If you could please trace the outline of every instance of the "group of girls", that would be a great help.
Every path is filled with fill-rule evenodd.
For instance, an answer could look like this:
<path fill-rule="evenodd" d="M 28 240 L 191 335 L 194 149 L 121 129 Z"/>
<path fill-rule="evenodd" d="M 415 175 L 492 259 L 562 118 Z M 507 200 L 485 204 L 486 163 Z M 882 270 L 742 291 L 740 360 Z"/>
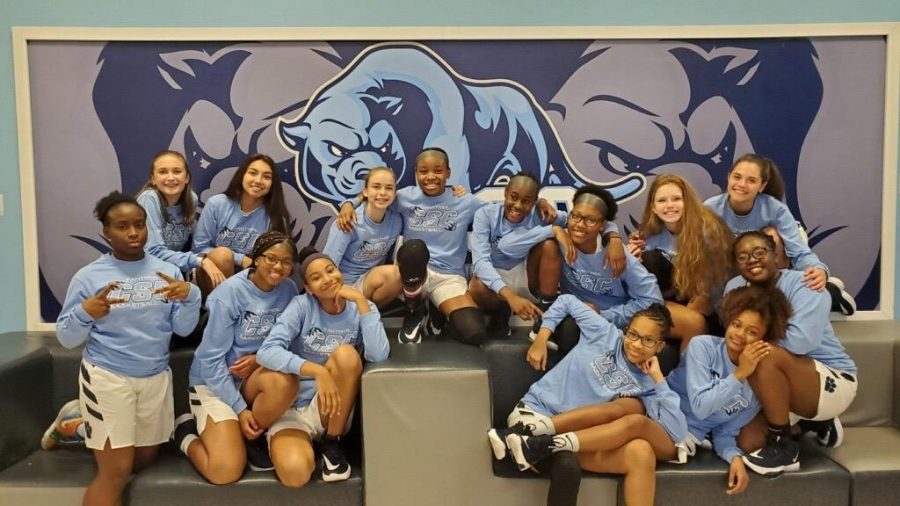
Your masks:
<path fill-rule="evenodd" d="M 49 449 L 69 437 L 83 440 L 97 460 L 97 473 L 85 493 L 84 504 L 118 504 L 130 476 L 154 460 L 159 445 L 176 435 L 176 444 L 209 482 L 223 484 L 238 480 L 247 462 L 274 471 L 285 485 L 299 487 L 309 480 L 316 467 L 312 441 L 321 441 L 322 477 L 326 482 L 347 479 L 352 471 L 339 441 L 349 427 L 359 386 L 363 359 L 374 362 L 386 359 L 389 348 L 378 310 L 360 291 L 346 284 L 335 262 L 309 247 L 299 253 L 289 232 L 291 225 L 273 160 L 264 155 L 253 155 L 238 168 L 224 195 L 210 197 L 198 219 L 197 200 L 190 187 L 190 174 L 182 154 L 166 150 L 153 159 L 148 183 L 136 199 L 114 191 L 99 201 L 94 212 L 111 250 L 73 276 L 57 325 L 59 341 L 68 348 L 86 343 L 79 378 L 79 400 L 66 404 L 41 441 Z M 197 326 L 203 292 L 209 317 L 189 373 L 191 414 L 174 419 L 171 371 L 167 365 L 171 335 L 187 335 Z M 300 294 L 291 276 L 297 263 L 305 292 Z M 183 281 L 183 271 L 196 270 L 199 286 Z M 192 251 L 184 251 L 192 232 L 194 241 Z"/>
<path fill-rule="evenodd" d="M 568 340 L 560 335 L 562 323 L 571 318 L 580 332 L 561 361 L 531 387 L 507 419 L 508 426 L 489 430 L 488 438 L 497 459 L 509 453 L 521 469 L 546 467 L 554 479 L 553 467 L 568 465 L 558 454 L 577 454 L 577 467 L 593 471 L 625 474 L 626 504 L 653 504 L 655 461 L 684 461 L 700 447 L 712 448 L 729 466 L 727 494 L 740 494 L 749 484 L 747 468 L 769 477 L 800 468 L 797 435 L 813 431 L 822 446 L 841 445 L 843 430 L 838 416 L 849 407 L 857 391 L 856 366 L 836 337 L 829 320 L 837 290 L 826 290 L 827 269 L 806 246 L 789 211 L 778 199 L 762 192 L 768 188 L 781 196 L 780 177 L 772 161 L 752 154 L 737 159 L 729 174 L 728 192 L 702 204 L 690 184 L 678 175 L 657 175 L 648 193 L 642 227 L 629 237 L 626 271 L 642 264 L 654 273 L 665 299 L 647 305 L 626 313 L 626 318 L 591 299 L 589 287 L 610 286 L 613 277 L 597 278 L 587 268 L 571 278 L 563 264 L 559 290 L 564 294 L 544 313 L 541 327 L 525 358 L 535 370 L 546 370 L 549 344 Z M 568 236 L 575 241 L 578 256 L 588 256 L 576 239 L 588 216 L 596 229 L 615 207 L 588 209 L 577 193 L 568 220 Z M 669 337 L 680 339 L 683 352 L 679 366 L 665 378 L 656 357 Z M 551 488 L 550 504 L 575 504 L 578 487 Z M 563 254 L 569 250 L 565 237 L 555 237 Z M 510 251 L 505 238 L 497 243 L 497 251 Z M 567 287 L 566 278 L 581 282 Z"/>
<path fill-rule="evenodd" d="M 401 298 L 407 305 L 398 341 L 414 344 L 445 329 L 462 343 L 478 345 L 489 336 L 481 309 L 492 310 L 494 332 L 507 332 L 510 314 L 535 322 L 527 361 L 537 369 L 545 369 L 548 347 L 568 356 L 533 388 L 510 418 L 510 428 L 493 430 L 491 440 L 498 457 L 507 444 L 520 467 L 534 466 L 553 448 L 574 451 L 585 469 L 627 473 L 626 488 L 637 503 L 648 495 L 646 462 L 677 457 L 708 434 L 734 436 L 708 426 L 710 413 L 764 410 L 755 441 L 763 441 L 768 422 L 768 445 L 715 447 L 731 466 L 729 492 L 739 493 L 747 484 L 743 462 L 760 472 L 775 473 L 794 468 L 798 458 L 784 427 L 797 416 L 827 444 L 839 444 L 842 431 L 836 417 L 853 397 L 822 407 L 835 382 L 855 392 L 855 368 L 826 326 L 830 300 L 814 306 L 825 311 L 783 324 L 791 308 L 758 288 L 725 298 L 726 344 L 717 349 L 709 337 L 687 346 L 692 337 L 715 330 L 713 309 L 736 262 L 747 280 L 768 290 L 799 278 L 796 297 L 823 301 L 825 268 L 783 222 L 784 209 L 761 193 L 778 173 L 751 158 L 741 158 L 732 169 L 724 201 L 737 222 L 776 226 L 788 262 L 802 271 L 773 271 L 772 278 L 754 281 L 761 262 L 776 255 L 774 246 L 739 250 L 750 236 L 732 244 L 729 216 L 717 216 L 713 199 L 703 206 L 688 183 L 678 176 L 659 176 L 651 188 L 642 228 L 625 245 L 614 223 L 618 205 L 607 191 L 591 184 L 577 190 L 567 214 L 539 197 L 539 181 L 524 173 L 509 179 L 502 203 L 488 204 L 447 185 L 451 171 L 446 152 L 428 147 L 416 157 L 416 186 L 397 190 L 395 174 L 383 167 L 369 170 L 359 203 L 345 202 L 320 254 L 308 247 L 298 254 L 274 161 L 264 155 L 252 155 L 235 172 L 224 195 L 211 196 L 199 216 L 184 156 L 167 150 L 153 159 L 149 182 L 136 201 L 115 192 L 98 203 L 97 214 L 112 250 L 74 277 L 58 322 L 60 339 L 67 347 L 86 342 L 78 405 L 62 412 L 43 438 L 47 448 L 63 437 L 74 412 L 83 419 L 78 431 L 95 452 L 99 472 L 86 493 L 86 503 L 112 503 L 119 498 L 131 472 L 147 464 L 172 430 L 171 377 L 166 365 L 171 334 L 187 334 L 196 323 L 202 292 L 210 318 L 190 371 L 190 415 L 179 417 L 175 441 L 203 476 L 217 485 L 238 480 L 248 459 L 256 468 L 272 468 L 285 485 L 302 486 L 316 469 L 312 441 L 321 440 L 324 481 L 346 480 L 351 471 L 339 441 L 350 426 L 363 362 L 384 360 L 390 351 L 378 308 Z M 698 407 L 694 401 L 705 386 L 689 380 L 668 387 L 656 356 L 668 337 L 680 338 L 687 355 L 702 348 L 721 371 L 705 387 L 720 392 Z M 786 378 L 810 378 L 835 376 L 820 393 L 784 387 Z M 132 357 L 109 339 L 122 334 L 156 352 Z M 464 269 L 470 226 L 474 276 L 467 282 Z M 754 339 L 777 342 L 788 326 L 784 347 L 752 345 Z M 181 272 L 194 269 L 200 289 L 181 280 Z M 289 278 L 297 262 L 304 293 Z M 780 380 L 780 386 L 753 398 L 753 391 Z M 193 248 L 184 252 L 193 225 Z M 152 387 L 157 397 L 139 395 Z M 737 381 L 722 388 L 730 373 Z"/>

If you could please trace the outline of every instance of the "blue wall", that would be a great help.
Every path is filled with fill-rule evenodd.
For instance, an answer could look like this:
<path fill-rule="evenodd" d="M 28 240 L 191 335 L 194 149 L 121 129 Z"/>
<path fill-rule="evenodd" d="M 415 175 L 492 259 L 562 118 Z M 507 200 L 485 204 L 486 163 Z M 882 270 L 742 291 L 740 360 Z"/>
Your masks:
<path fill-rule="evenodd" d="M 0 159 L 7 160 L 0 168 L 0 192 L 5 196 L 5 214 L 0 220 L 0 258 L 6 259 L 0 267 L 0 332 L 25 329 L 22 234 L 11 34 L 11 26 L 109 26 L 113 27 L 208 26 L 494 26 L 508 25 L 555 26 L 594 25 L 600 26 L 661 25 L 900 22 L 900 3 L 896 0 L 864 0 L 852 3 L 841 0 L 762 0 L 730 3 L 719 0 L 640 0 L 636 1 L 576 0 L 537 1 L 533 0 L 457 0 L 453 2 L 439 2 L 431 0 L 346 0 L 339 2 L 316 0 L 258 0 L 254 2 L 227 0 L 195 0 L 188 2 L 174 0 L 136 1 L 132 0 L 96 1 L 12 0 L 0 5 L 0 65 Z M 895 312 L 900 314 L 900 297 L 896 297 Z M 893 263 L 900 270 L 896 259 L 887 259 Z"/>

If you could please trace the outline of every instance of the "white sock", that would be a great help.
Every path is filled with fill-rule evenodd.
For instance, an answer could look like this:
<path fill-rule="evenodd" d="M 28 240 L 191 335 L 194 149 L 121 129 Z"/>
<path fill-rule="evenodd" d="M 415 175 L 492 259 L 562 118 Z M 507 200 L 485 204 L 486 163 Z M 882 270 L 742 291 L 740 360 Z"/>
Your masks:
<path fill-rule="evenodd" d="M 87 439 L 87 438 L 85 430 L 85 425 L 83 422 L 78 425 L 76 429 L 76 433 L 83 439 Z"/>
<path fill-rule="evenodd" d="M 569 451 L 575 453 L 579 451 L 580 446 L 579 441 L 574 432 L 568 432 L 553 437 L 552 450 L 555 453 L 559 451 Z"/>
<path fill-rule="evenodd" d="M 547 417 L 531 419 L 526 425 L 530 425 L 532 430 L 532 434 L 536 436 L 545 435 L 555 435 L 556 433 L 555 427 L 551 419 Z"/>
<path fill-rule="evenodd" d="M 180 450 L 186 455 L 188 455 L 188 449 L 190 445 L 194 440 L 198 439 L 198 436 L 194 434 L 190 434 L 185 436 L 180 445 Z"/>

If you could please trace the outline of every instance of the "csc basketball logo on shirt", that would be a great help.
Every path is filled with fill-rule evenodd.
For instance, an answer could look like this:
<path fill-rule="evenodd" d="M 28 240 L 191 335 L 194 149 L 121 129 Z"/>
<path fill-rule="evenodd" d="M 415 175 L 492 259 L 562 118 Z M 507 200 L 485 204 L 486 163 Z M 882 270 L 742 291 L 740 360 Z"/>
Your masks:
<path fill-rule="evenodd" d="M 241 339 L 253 341 L 261 340 L 268 336 L 270 331 L 274 325 L 279 311 L 275 309 L 267 309 L 265 310 L 258 310 L 258 312 L 250 311 L 245 311 L 242 319 L 241 328 Z"/>
<path fill-rule="evenodd" d="M 455 230 L 457 226 L 458 212 L 442 205 L 430 208 L 414 207 L 408 220 L 407 224 L 412 230 L 428 232 L 436 232 L 451 231 Z"/>
<path fill-rule="evenodd" d="M 224 246 L 239 252 L 249 252 L 259 235 L 257 231 L 251 228 L 241 228 L 232 229 L 225 228 L 218 234 L 216 244 L 218 246 Z"/>
<path fill-rule="evenodd" d="M 117 282 L 117 287 L 108 294 L 109 299 L 119 299 L 123 302 L 112 307 L 114 308 L 120 306 L 138 307 L 166 303 L 164 295 L 153 293 L 157 290 L 167 285 L 167 282 L 155 276 L 146 276 Z"/>
<path fill-rule="evenodd" d="M 591 364 L 593 372 L 603 385 L 609 390 L 618 393 L 620 397 L 633 397 L 641 394 L 641 388 L 633 376 L 629 371 L 620 369 L 615 360 L 615 351 L 610 351 L 594 359 Z"/>
<path fill-rule="evenodd" d="M 190 232 L 190 228 L 181 223 L 166 223 L 161 230 L 161 234 L 166 247 L 175 251 L 179 251 L 185 243 Z"/>
<path fill-rule="evenodd" d="M 607 275 L 601 273 L 582 271 L 571 269 L 564 275 L 574 284 L 581 287 L 590 292 L 607 295 L 614 280 Z"/>
<path fill-rule="evenodd" d="M 305 350 L 322 355 L 329 355 L 340 345 L 345 343 L 354 344 L 357 336 L 357 330 L 345 329 L 322 329 L 314 326 L 303 339 L 304 346 Z"/>

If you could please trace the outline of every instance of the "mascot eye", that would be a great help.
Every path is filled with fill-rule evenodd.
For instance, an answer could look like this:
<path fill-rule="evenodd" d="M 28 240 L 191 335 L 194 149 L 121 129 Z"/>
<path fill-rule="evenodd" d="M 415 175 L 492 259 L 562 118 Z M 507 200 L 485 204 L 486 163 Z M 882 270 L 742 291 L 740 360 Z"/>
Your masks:
<path fill-rule="evenodd" d="M 595 140 L 588 143 L 595 146 L 599 149 L 598 157 L 600 164 L 607 170 L 616 174 L 623 175 L 627 175 L 634 172 L 639 172 L 642 167 L 642 160 L 627 152 L 618 147 L 604 141 Z"/>
<path fill-rule="evenodd" d="M 329 152 L 335 156 L 339 157 L 343 157 L 345 152 L 343 149 L 339 148 L 336 144 L 330 143 L 328 145 Z"/>
<path fill-rule="evenodd" d="M 498 176 L 493 182 L 493 186 L 507 186 L 510 180 L 511 179 L 509 175 L 505 174 L 504 175 Z"/>

